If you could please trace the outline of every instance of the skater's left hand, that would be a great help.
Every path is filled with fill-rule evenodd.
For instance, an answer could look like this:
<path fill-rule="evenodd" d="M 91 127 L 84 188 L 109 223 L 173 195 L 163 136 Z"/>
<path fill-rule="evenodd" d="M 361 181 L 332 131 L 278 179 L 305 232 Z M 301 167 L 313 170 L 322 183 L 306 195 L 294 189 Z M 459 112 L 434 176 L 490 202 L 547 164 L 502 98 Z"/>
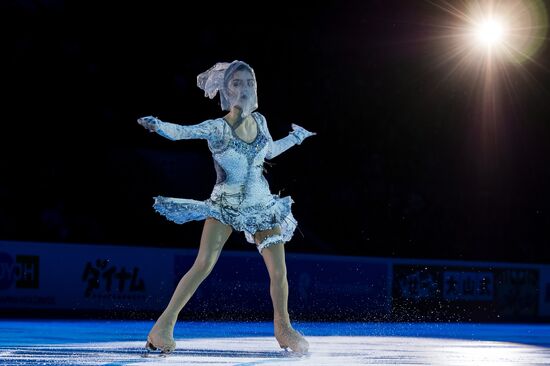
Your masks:
<path fill-rule="evenodd" d="M 297 144 L 299 145 L 308 137 L 316 135 L 316 133 L 315 132 L 311 132 L 296 124 L 291 124 L 293 131 L 290 133 L 295 136 L 297 140 Z"/>
<path fill-rule="evenodd" d="M 147 117 L 142 117 L 137 120 L 138 123 L 151 132 L 155 132 L 157 131 L 160 120 L 158 118 L 151 116 L 145 116 Z"/>

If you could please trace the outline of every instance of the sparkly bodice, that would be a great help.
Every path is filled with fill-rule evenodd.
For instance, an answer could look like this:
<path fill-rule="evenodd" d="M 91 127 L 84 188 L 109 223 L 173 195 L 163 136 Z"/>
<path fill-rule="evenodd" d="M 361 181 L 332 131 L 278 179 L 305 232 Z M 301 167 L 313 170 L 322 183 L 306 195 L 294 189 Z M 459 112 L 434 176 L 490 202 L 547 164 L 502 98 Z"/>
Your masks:
<path fill-rule="evenodd" d="M 233 129 L 229 126 L 224 132 L 227 136 L 223 136 L 226 143 L 221 144 L 222 148 L 213 151 L 213 157 L 217 175 L 217 180 L 212 195 L 212 199 L 218 199 L 221 194 L 230 195 L 235 195 L 230 197 L 236 199 L 238 204 L 269 194 L 269 189 L 266 181 L 263 175 L 263 166 L 268 147 L 268 141 L 260 127 L 260 123 L 256 119 L 257 127 L 257 133 L 255 138 L 252 142 L 247 142 L 238 137 Z"/>

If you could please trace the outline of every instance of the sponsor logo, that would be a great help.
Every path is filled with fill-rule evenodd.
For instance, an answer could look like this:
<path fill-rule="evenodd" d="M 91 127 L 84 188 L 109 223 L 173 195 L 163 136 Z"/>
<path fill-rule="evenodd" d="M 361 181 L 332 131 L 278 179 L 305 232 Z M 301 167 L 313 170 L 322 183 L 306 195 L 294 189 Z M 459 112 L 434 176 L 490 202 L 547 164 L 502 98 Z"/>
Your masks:
<path fill-rule="evenodd" d="M 484 301 L 489 301 L 493 300 L 494 290 L 494 281 L 492 272 L 477 272 L 455 271 L 445 271 L 443 274 L 443 298 L 446 300 Z"/>
<path fill-rule="evenodd" d="M 427 271 L 416 271 L 409 274 L 402 275 L 397 281 L 397 285 L 399 293 L 399 297 L 411 300 L 420 300 L 438 297 L 439 291 L 438 292 L 439 285 L 435 275 Z"/>
<path fill-rule="evenodd" d="M 81 280 L 87 285 L 84 291 L 84 296 L 88 298 L 102 298 L 137 299 L 144 297 L 145 289 L 145 283 L 143 279 L 139 277 L 139 267 L 133 267 L 130 271 L 123 266 L 118 267 L 112 264 L 106 259 L 98 259 L 94 262 L 87 262 L 83 271 Z"/>
<path fill-rule="evenodd" d="M 15 283 L 15 288 L 22 289 L 39 289 L 39 256 L 31 255 L 15 255 L 15 259 L 9 254 L 4 252 L 0 252 L 0 290 L 11 288 Z"/>

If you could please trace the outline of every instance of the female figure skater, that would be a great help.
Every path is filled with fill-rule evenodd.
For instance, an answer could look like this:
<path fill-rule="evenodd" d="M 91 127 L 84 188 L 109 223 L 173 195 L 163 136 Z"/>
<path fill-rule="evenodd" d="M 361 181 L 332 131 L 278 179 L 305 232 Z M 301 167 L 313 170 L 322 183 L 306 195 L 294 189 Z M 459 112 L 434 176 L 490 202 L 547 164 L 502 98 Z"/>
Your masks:
<path fill-rule="evenodd" d="M 292 198 L 272 194 L 263 173 L 264 159 L 272 159 L 293 146 L 302 143 L 306 138 L 316 134 L 294 124 L 288 136 L 275 141 L 271 137 L 264 116 L 257 112 L 257 90 L 255 73 L 247 63 L 237 60 L 230 63 L 219 63 L 197 76 L 197 84 L 211 100 L 219 91 L 222 110 L 229 112 L 222 118 L 211 119 L 195 125 L 183 125 L 164 122 L 153 116 L 139 118 L 137 122 L 147 129 L 171 140 L 190 139 L 205 139 L 212 154 L 217 174 L 217 180 L 209 199 L 203 201 L 159 196 L 155 198 L 154 209 L 168 219 L 180 224 L 193 220 L 205 220 L 199 249 L 195 262 L 176 287 L 169 303 L 148 334 L 146 345 L 147 350 L 159 350 L 163 353 L 173 352 L 176 345 L 172 335 L 179 313 L 203 281 L 212 270 L 226 241 L 233 230 L 243 231 L 248 242 L 255 244 L 265 263 L 270 277 L 270 291 L 274 312 L 274 334 L 281 348 L 287 348 L 300 353 L 308 352 L 309 343 L 291 325 L 287 306 L 288 298 L 284 243 L 290 240 L 297 225 L 291 211 Z"/>

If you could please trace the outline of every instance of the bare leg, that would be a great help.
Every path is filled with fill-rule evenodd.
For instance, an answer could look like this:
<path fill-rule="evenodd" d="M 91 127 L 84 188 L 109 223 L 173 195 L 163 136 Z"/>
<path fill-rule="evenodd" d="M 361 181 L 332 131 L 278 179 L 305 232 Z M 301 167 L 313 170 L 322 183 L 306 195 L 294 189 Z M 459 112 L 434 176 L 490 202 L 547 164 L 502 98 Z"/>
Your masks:
<path fill-rule="evenodd" d="M 175 348 L 175 343 L 173 337 L 173 332 L 179 313 L 195 292 L 199 286 L 212 270 L 218 259 L 224 245 L 232 231 L 231 227 L 220 222 L 212 218 L 208 218 L 205 222 L 202 233 L 199 250 L 195 261 L 192 266 L 179 282 L 173 294 L 169 303 L 164 311 L 155 323 L 148 336 L 148 345 L 150 344 L 153 349 L 158 348 L 165 352 L 172 352 Z"/>
<path fill-rule="evenodd" d="M 288 308 L 288 286 L 286 265 L 284 247 L 282 243 L 273 245 L 263 249 L 261 253 L 270 276 L 270 294 L 272 299 L 274 312 L 274 329 L 276 338 L 282 348 L 290 348 L 294 351 L 303 353 L 308 351 L 309 345 L 305 338 L 292 328 L 289 317 Z M 256 240 L 259 244 L 266 236 L 276 234 L 280 231 L 276 229 L 262 232 L 256 234 Z"/>

